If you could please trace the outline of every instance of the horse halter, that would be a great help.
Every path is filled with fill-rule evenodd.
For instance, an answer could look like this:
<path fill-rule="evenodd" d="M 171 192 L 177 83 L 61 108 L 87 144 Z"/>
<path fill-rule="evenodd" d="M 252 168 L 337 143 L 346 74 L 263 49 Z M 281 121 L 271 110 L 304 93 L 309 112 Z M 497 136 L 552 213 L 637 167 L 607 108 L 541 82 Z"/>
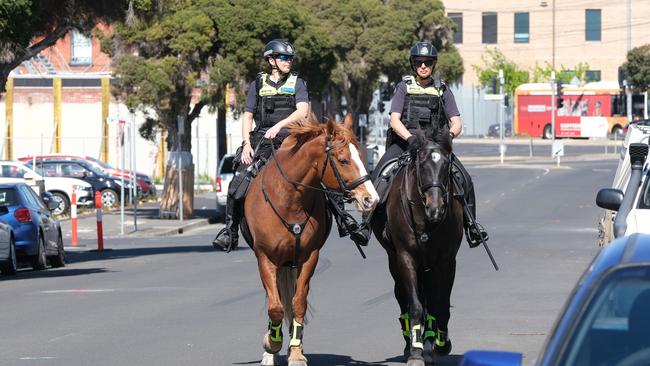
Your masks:
<path fill-rule="evenodd" d="M 424 196 L 424 192 L 425 192 L 432 188 L 438 188 L 442 191 L 445 198 L 445 203 L 448 204 L 450 197 L 450 191 L 448 187 L 450 180 L 452 172 L 452 166 L 451 159 L 447 156 L 441 154 L 440 158 L 448 162 L 449 167 L 446 182 L 441 182 L 435 179 L 431 182 L 422 183 L 420 164 L 420 156 L 419 151 L 416 155 L 415 164 L 416 180 L 416 184 L 418 191 L 419 197 L 423 203 L 425 199 Z M 441 149 L 441 145 L 434 143 L 430 143 L 426 145 L 427 150 L 432 149 Z"/>

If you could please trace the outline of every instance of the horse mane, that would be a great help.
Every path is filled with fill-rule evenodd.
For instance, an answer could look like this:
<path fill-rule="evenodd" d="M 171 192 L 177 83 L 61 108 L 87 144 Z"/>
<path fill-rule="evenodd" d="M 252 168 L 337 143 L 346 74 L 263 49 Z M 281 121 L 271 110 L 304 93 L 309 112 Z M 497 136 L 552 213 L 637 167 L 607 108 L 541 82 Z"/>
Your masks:
<path fill-rule="evenodd" d="M 449 128 L 440 128 L 433 130 L 427 130 L 423 133 L 418 132 L 421 143 L 426 144 L 427 141 L 432 141 L 440 145 L 444 151 L 450 153 L 453 151 L 452 144 L 452 139 L 449 132 Z"/>
<path fill-rule="evenodd" d="M 294 152 L 308 142 L 315 138 L 329 133 L 330 141 L 346 145 L 350 143 L 354 144 L 359 149 L 357 139 L 351 130 L 327 117 L 325 123 L 319 123 L 315 115 L 312 113 L 307 120 L 295 122 L 287 125 L 290 134 L 287 138 L 287 146 L 292 146 L 291 150 Z"/>

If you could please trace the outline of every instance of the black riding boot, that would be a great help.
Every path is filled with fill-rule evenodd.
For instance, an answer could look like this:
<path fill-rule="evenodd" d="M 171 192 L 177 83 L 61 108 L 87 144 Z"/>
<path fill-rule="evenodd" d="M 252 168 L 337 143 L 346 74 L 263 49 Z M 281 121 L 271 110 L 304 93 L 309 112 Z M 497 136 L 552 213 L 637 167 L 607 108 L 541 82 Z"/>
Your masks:
<path fill-rule="evenodd" d="M 359 224 L 350 214 L 345 211 L 345 203 L 343 199 L 340 195 L 332 194 L 328 194 L 330 210 L 333 214 L 338 228 L 339 236 L 342 237 L 350 235 L 351 239 L 356 243 L 360 245 L 367 245 L 367 240 L 360 242 L 356 234 L 359 229 Z"/>
<path fill-rule="evenodd" d="M 376 188 L 379 198 L 379 202 L 372 211 L 368 212 L 364 212 L 362 216 L 362 221 L 358 229 L 350 234 L 351 237 L 354 242 L 362 246 L 367 246 L 371 235 L 371 230 L 370 221 L 376 210 L 383 209 L 380 206 L 384 200 L 390 186 L 390 184 L 386 178 L 382 178 L 377 181 Z"/>
<path fill-rule="evenodd" d="M 236 201 L 230 196 L 228 196 L 225 215 L 225 226 L 216 236 L 212 243 L 214 248 L 229 252 L 238 246 L 239 216 L 235 214 Z"/>

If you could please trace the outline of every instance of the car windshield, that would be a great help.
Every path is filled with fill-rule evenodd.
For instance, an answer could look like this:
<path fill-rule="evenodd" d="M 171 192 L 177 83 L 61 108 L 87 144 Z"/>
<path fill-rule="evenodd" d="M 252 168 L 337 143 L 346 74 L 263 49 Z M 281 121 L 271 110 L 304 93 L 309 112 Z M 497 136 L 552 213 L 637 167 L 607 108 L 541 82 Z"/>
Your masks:
<path fill-rule="evenodd" d="M 98 176 L 106 176 L 107 174 L 103 171 L 92 164 L 90 163 L 85 163 L 81 165 L 83 166 L 83 167 L 91 171 L 97 175 Z"/>
<path fill-rule="evenodd" d="M 231 156 L 226 156 L 222 161 L 219 174 L 232 174 L 233 172 L 233 157 Z"/>
<path fill-rule="evenodd" d="M 606 276 L 594 295 L 585 306 L 572 333 L 568 335 L 568 342 L 559 365 L 591 365 L 598 364 L 609 365 L 620 364 L 624 361 L 631 365 L 636 363 L 629 363 L 632 357 L 641 357 L 647 360 L 647 355 L 638 356 L 650 350 L 650 316 L 647 311 L 650 307 L 650 267 L 644 266 L 622 268 Z"/>
<path fill-rule="evenodd" d="M 19 205 L 20 203 L 18 196 L 15 190 L 16 189 L 8 188 L 0 188 L 0 206 L 4 207 L 11 206 Z"/>
<path fill-rule="evenodd" d="M 100 166 L 106 169 L 113 170 L 115 170 L 115 168 L 109 164 L 98 159 L 91 157 L 87 157 L 87 159 Z"/>

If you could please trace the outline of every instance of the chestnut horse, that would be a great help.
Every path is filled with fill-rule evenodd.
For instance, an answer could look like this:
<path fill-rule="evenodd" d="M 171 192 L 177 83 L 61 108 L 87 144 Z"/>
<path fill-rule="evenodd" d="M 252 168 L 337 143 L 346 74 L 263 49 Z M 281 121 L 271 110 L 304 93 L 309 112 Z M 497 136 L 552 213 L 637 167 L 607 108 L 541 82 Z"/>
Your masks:
<path fill-rule="evenodd" d="M 426 138 L 420 132 L 416 135 L 422 147 L 418 150 L 393 178 L 384 209 L 379 209 L 371 221 L 373 231 L 388 255 L 389 269 L 394 281 L 394 293 L 401 311 L 400 321 L 406 345 L 404 351 L 408 366 L 422 366 L 433 361 L 433 353 L 446 356 L 451 350 L 451 343 L 448 336 L 448 324 L 450 316 L 450 298 L 456 272 L 456 257 L 463 235 L 463 215 L 462 194 L 452 178 L 452 146 L 448 131 L 441 130 L 434 135 Z"/>
<path fill-rule="evenodd" d="M 289 125 L 290 134 L 252 182 L 244 203 L 243 236 L 255 252 L 262 282 L 266 291 L 269 321 L 263 344 L 265 351 L 261 365 L 278 365 L 278 354 L 283 344 L 282 319 L 286 319 L 290 336 L 288 358 L 290 366 L 300 366 L 307 365 L 302 349 L 302 338 L 310 280 L 318 263 L 319 251 L 327 239 L 331 226 L 331 216 L 327 207 L 326 192 L 337 192 L 355 201 L 359 210 L 370 211 L 378 200 L 378 195 L 370 181 L 359 154 L 358 144 L 350 130 L 329 120 L 324 124 L 318 124 L 312 116 L 310 123 Z"/>

